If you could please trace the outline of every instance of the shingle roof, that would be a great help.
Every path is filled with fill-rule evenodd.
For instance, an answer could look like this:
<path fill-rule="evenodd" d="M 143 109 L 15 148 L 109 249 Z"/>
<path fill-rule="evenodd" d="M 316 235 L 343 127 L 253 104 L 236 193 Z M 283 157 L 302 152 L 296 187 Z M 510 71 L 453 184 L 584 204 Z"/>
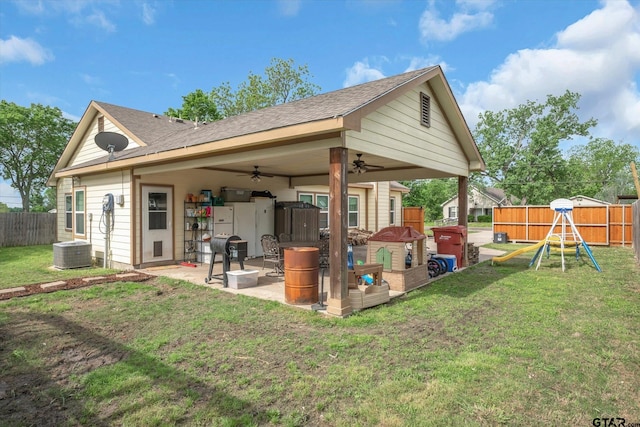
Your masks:
<path fill-rule="evenodd" d="M 134 157 L 222 140 L 234 137 L 343 116 L 355 111 L 391 91 L 431 71 L 435 66 L 418 70 L 291 102 L 246 113 L 196 127 L 192 121 L 185 120 L 181 123 L 171 122 L 167 116 L 150 113 L 96 101 L 97 105 L 147 145 L 147 146 L 120 152 L 118 159 Z"/>

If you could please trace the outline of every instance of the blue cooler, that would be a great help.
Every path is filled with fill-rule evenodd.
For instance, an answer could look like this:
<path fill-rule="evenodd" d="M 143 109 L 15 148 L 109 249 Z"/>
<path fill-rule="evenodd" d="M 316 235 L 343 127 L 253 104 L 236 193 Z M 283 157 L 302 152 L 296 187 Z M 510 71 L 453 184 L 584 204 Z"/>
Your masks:
<path fill-rule="evenodd" d="M 438 254 L 431 256 L 434 258 L 439 258 L 444 260 L 447 264 L 447 270 L 448 272 L 452 272 L 457 270 L 457 260 L 455 255 L 449 254 Z"/>

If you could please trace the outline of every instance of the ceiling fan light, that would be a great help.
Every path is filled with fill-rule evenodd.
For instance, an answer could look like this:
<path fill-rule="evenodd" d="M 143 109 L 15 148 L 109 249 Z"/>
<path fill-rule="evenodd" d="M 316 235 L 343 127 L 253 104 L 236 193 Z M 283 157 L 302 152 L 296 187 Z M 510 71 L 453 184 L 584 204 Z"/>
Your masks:
<path fill-rule="evenodd" d="M 261 179 L 259 175 L 253 175 L 251 178 L 252 181 L 257 183 L 261 181 Z"/>

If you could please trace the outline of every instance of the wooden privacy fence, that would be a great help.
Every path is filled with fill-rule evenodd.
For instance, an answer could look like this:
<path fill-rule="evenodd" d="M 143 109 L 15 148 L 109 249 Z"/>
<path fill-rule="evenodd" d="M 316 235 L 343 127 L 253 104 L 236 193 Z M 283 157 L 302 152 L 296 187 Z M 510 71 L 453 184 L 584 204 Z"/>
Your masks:
<path fill-rule="evenodd" d="M 574 207 L 572 213 L 573 221 L 583 239 L 590 245 L 625 246 L 632 244 L 633 230 L 633 214 L 631 205 L 607 205 L 592 207 Z M 552 226 L 555 212 L 548 206 L 513 206 L 509 207 L 493 207 L 493 233 L 502 232 L 507 233 L 507 240 L 514 242 L 536 242 L 544 239 Z M 557 226 L 553 233 L 559 233 L 561 227 Z"/>
<path fill-rule="evenodd" d="M 51 244 L 56 241 L 56 214 L 49 213 L 20 212 L 22 213 L 0 213 L 0 247 L 25 246 Z"/>
<path fill-rule="evenodd" d="M 633 246 L 637 263 L 640 264 L 640 200 L 635 202 L 632 206 L 633 218 Z"/>
<path fill-rule="evenodd" d="M 424 234 L 424 209 L 421 207 L 403 207 L 403 226 L 412 226 L 416 230 L 423 234 Z"/>

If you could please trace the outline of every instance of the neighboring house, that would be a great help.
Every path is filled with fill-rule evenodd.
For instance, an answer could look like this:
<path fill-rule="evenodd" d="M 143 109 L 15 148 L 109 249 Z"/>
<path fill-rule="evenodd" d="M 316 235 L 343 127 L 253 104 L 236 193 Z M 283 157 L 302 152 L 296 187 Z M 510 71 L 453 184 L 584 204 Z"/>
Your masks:
<path fill-rule="evenodd" d="M 280 201 L 310 200 L 316 205 L 324 202 L 325 221 L 331 230 L 331 264 L 328 313 L 342 316 L 351 312 L 343 265 L 346 261 L 346 247 L 341 247 L 350 225 L 375 231 L 392 224 L 401 225 L 401 189 L 393 180 L 457 177 L 461 191 L 466 191 L 469 173 L 484 169 L 484 163 L 440 67 L 434 66 L 205 124 L 177 119 L 96 101 L 90 103 L 57 163 L 47 184 L 56 187 L 58 204 L 58 239 L 63 240 L 85 240 L 91 242 L 93 255 L 102 258 L 105 246 L 111 249 L 108 258 L 114 267 L 135 267 L 177 262 L 182 259 L 186 234 L 183 202 L 187 194 L 210 188 L 217 195 L 222 187 L 243 188 L 270 192 Z M 126 147 L 112 157 L 96 146 L 94 139 L 99 132 L 113 132 L 126 137 Z M 102 205 L 104 194 L 114 194 L 113 228 L 110 244 L 105 245 Z M 261 180 L 253 180 L 252 171 L 257 167 L 264 175 Z M 356 169 L 359 160 L 366 162 Z"/>
<path fill-rule="evenodd" d="M 585 207 L 602 206 L 606 206 L 611 204 L 611 203 L 593 198 L 581 195 L 577 195 L 569 198 L 569 200 L 573 201 L 573 207 Z"/>
<path fill-rule="evenodd" d="M 511 206 L 512 204 L 509 199 L 505 196 L 504 190 L 490 187 L 480 189 L 472 185 L 469 186 L 468 203 L 468 216 L 476 219 L 481 215 L 492 215 L 492 211 L 493 207 L 506 206 Z M 459 206 L 458 195 L 455 196 L 441 204 L 443 211 L 443 218 L 458 218 L 459 214 Z"/>

